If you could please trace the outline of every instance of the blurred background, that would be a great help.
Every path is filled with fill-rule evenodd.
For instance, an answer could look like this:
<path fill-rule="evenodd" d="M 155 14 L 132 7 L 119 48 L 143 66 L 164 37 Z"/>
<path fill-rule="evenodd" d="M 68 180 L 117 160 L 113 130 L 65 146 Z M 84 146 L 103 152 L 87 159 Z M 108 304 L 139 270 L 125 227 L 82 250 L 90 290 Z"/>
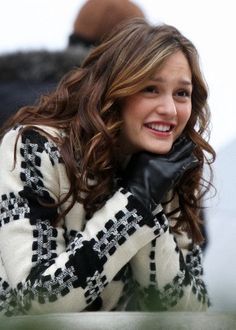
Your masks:
<path fill-rule="evenodd" d="M 150 22 L 156 24 L 163 22 L 175 26 L 195 44 L 200 54 L 201 64 L 210 92 L 209 102 L 212 113 L 211 125 L 212 129 L 210 141 L 217 153 L 217 160 L 214 166 L 215 177 L 214 181 L 217 191 L 216 197 L 205 202 L 206 208 L 205 213 L 209 243 L 204 253 L 205 277 L 212 299 L 212 310 L 236 310 L 236 249 L 235 245 L 236 231 L 236 175 L 234 170 L 236 162 L 236 131 L 234 121 L 236 117 L 235 97 L 236 57 L 235 37 L 236 25 L 234 5 L 234 0 L 197 1 L 177 0 L 133 0 Z M 22 69 L 21 75 L 26 75 L 30 62 L 38 63 L 35 56 L 31 56 L 31 61 L 24 57 L 24 53 L 44 55 L 44 67 L 52 53 L 55 55 L 60 67 L 54 69 L 53 80 L 42 71 L 46 68 L 38 65 L 34 72 L 43 81 L 47 81 L 47 89 L 59 79 L 57 74 L 66 62 L 59 56 L 68 49 L 69 59 L 81 58 L 85 55 L 86 41 L 79 52 L 70 51 L 71 48 L 69 44 L 70 36 L 74 34 L 74 23 L 79 11 L 86 1 L 80 0 L 0 0 L 0 80 L 4 82 L 2 90 L 0 85 L 0 119 L 4 119 L 1 115 L 3 111 L 4 98 L 11 88 L 12 95 L 19 93 L 19 100 L 23 92 L 20 88 L 25 88 L 21 81 L 17 86 L 17 92 L 13 83 L 8 81 L 6 68 L 14 62 L 14 54 L 21 53 Z M 38 81 L 30 88 L 38 93 L 45 90 L 38 87 Z M 92 11 L 90 21 L 96 12 Z M 13 69 L 11 75 L 15 74 Z"/>

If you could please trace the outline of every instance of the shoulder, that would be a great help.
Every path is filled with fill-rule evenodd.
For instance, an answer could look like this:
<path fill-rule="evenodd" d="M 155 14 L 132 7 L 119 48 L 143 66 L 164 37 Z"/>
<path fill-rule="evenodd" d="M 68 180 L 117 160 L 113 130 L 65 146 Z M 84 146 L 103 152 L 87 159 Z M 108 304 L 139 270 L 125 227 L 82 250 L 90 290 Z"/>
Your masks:
<path fill-rule="evenodd" d="M 0 142 L 0 158 L 3 158 L 5 154 L 9 154 L 14 152 L 16 143 L 18 138 L 19 132 L 20 127 L 14 127 L 5 133 Z"/>
<path fill-rule="evenodd" d="M 34 155 L 38 154 L 47 153 L 52 163 L 58 162 L 62 162 L 60 151 L 60 144 L 59 142 L 63 136 L 63 131 L 57 129 L 52 127 L 46 126 L 24 126 L 20 125 L 11 129 L 3 136 L 0 147 L 0 151 L 3 155 L 5 152 L 12 153 L 19 152 L 23 157 L 27 155 L 27 158 Z"/>
<path fill-rule="evenodd" d="M 59 129 L 50 126 L 38 125 L 33 125 L 29 126 L 25 125 L 17 125 L 6 132 L 2 139 L 1 144 L 3 144 L 6 140 L 9 142 L 12 140 L 16 140 L 18 136 L 20 136 L 24 139 L 28 138 L 32 142 L 41 144 L 46 141 L 54 140 L 54 138 L 60 139 L 61 138 L 65 135 L 63 131 Z"/>

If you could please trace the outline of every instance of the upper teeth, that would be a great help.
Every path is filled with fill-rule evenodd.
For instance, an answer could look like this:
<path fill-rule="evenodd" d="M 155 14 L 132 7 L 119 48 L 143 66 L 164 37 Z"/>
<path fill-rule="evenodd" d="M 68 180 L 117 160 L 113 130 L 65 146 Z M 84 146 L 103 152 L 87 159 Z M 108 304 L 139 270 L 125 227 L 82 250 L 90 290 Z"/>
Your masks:
<path fill-rule="evenodd" d="M 147 124 L 148 127 L 154 130 L 161 131 L 166 132 L 164 131 L 169 131 L 171 127 L 170 125 L 156 124 Z"/>

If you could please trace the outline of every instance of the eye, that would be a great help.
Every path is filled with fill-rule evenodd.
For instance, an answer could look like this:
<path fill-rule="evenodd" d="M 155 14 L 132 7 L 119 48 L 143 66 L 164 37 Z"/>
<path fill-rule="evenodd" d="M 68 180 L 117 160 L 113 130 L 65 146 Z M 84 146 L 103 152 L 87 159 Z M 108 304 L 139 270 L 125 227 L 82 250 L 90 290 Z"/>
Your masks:
<path fill-rule="evenodd" d="M 150 94 L 158 93 L 158 90 L 156 86 L 154 86 L 150 85 L 150 86 L 145 87 L 143 91 L 146 93 L 152 93 Z"/>
<path fill-rule="evenodd" d="M 191 97 L 191 91 L 187 90 L 180 90 L 176 92 L 176 96 L 180 97 L 187 98 Z"/>

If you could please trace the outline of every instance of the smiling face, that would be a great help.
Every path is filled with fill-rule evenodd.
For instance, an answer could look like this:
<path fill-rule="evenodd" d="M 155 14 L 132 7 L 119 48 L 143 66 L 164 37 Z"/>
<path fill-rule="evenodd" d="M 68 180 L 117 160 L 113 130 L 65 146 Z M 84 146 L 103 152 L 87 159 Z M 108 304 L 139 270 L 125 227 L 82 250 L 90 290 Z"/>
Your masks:
<path fill-rule="evenodd" d="M 124 99 L 122 110 L 122 114 L 123 124 L 121 138 L 124 153 L 134 153 L 142 150 L 160 154 L 165 154 L 170 150 L 174 142 L 182 133 L 190 117 L 191 113 L 192 76 L 189 64 L 184 54 L 180 50 L 169 57 L 147 82 L 143 90 Z"/>

